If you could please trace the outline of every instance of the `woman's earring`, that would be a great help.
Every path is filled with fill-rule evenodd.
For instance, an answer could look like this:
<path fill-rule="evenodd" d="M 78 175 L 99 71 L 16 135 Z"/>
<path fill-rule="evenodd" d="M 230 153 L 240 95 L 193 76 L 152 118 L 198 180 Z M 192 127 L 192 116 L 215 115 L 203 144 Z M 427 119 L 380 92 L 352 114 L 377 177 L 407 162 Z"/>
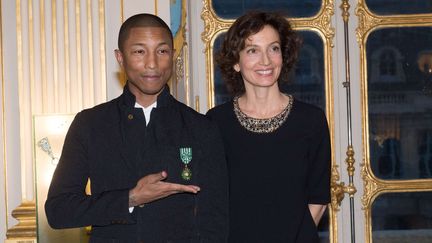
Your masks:
<path fill-rule="evenodd" d="M 238 64 L 235 64 L 237 65 L 233 65 L 235 66 L 233 67 L 236 72 L 240 72 L 240 68 Z"/>

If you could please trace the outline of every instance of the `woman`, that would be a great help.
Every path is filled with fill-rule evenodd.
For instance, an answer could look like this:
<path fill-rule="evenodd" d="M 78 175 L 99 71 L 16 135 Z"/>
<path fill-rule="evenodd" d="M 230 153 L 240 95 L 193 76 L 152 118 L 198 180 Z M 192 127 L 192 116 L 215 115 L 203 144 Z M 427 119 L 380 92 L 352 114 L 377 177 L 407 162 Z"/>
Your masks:
<path fill-rule="evenodd" d="M 292 95 L 282 93 L 279 88 L 280 83 L 286 81 L 296 61 L 301 43 L 300 39 L 283 16 L 275 13 L 257 12 L 250 12 L 236 20 L 227 33 L 216 59 L 228 88 L 234 95 L 233 100 L 210 110 L 207 115 L 218 123 L 224 140 L 228 164 L 230 184 L 230 231 L 229 242 L 234 243 L 258 243 L 297 242 L 301 243 L 318 242 L 317 225 L 325 210 L 327 204 L 330 200 L 330 145 L 328 128 L 325 115 L 321 109 L 295 99 Z"/>

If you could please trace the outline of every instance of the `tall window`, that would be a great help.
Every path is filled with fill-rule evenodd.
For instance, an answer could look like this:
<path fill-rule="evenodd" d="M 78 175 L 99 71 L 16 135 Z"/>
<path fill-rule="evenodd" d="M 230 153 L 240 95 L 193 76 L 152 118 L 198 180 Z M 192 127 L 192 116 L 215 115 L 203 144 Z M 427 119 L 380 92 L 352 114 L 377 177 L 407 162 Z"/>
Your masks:
<path fill-rule="evenodd" d="M 379 61 L 379 68 L 380 76 L 395 76 L 396 74 L 396 62 L 394 53 L 390 50 L 384 50 L 380 56 Z"/>

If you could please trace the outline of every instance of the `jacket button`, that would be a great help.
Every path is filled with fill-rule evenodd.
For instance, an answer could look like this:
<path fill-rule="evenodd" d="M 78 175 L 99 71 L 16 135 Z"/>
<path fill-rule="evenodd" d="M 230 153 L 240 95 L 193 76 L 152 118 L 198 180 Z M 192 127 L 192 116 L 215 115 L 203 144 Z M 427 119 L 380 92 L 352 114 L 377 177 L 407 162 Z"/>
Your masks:
<path fill-rule="evenodd" d="M 135 117 L 131 114 L 128 114 L 128 119 L 131 120 Z"/>

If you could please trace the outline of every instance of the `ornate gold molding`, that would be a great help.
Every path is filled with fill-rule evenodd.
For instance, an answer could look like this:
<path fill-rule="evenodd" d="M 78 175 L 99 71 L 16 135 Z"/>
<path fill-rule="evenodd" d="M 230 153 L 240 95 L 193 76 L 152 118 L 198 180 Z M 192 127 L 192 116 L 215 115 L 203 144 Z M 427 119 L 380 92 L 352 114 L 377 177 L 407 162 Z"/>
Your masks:
<path fill-rule="evenodd" d="M 201 15 L 202 20 L 203 18 L 204 24 L 204 31 L 201 35 L 202 39 L 204 43 L 210 43 L 213 38 L 216 34 L 222 30 L 227 30 L 231 25 L 234 21 L 235 20 L 223 20 L 216 16 L 216 15 L 211 7 L 211 3 L 209 2 L 212 0 L 205 0 L 205 1 Z M 206 46 L 206 52 L 211 51 L 211 50 L 207 49 L 211 46 L 207 45 Z"/>
<path fill-rule="evenodd" d="M 352 198 L 357 191 L 357 190 L 353 183 L 350 183 L 346 186 L 344 182 L 338 182 L 340 179 L 339 173 L 337 169 L 338 169 L 338 164 L 337 166 L 336 164 L 332 166 L 331 177 L 331 183 L 330 181 L 331 189 L 331 205 L 335 212 L 339 211 L 339 205 L 340 207 L 342 201 L 345 197 L 345 193 L 349 195 Z M 350 166 L 348 166 L 347 171 L 348 169 L 348 173 L 350 173 Z M 354 170 L 352 170 L 353 174 Z"/>
<path fill-rule="evenodd" d="M 341 203 L 341 202 L 344 198 L 344 182 L 337 182 L 340 180 L 340 176 L 338 170 L 339 165 L 333 165 L 331 171 L 331 183 L 330 181 L 331 189 L 331 205 L 332 209 L 336 212 L 339 211 L 339 207 Z"/>
<path fill-rule="evenodd" d="M 361 197 L 362 207 L 364 211 L 365 221 L 365 235 L 366 243 L 372 243 L 372 206 L 375 199 L 382 194 L 387 193 L 417 192 L 432 191 L 430 179 L 404 180 L 392 181 L 379 179 L 374 176 L 372 171 L 370 167 L 370 163 L 369 159 L 365 159 L 365 162 L 361 164 L 361 176 L 363 180 L 363 196 Z"/>
<path fill-rule="evenodd" d="M 356 30 L 356 35 L 358 43 L 361 44 L 363 38 L 370 30 L 382 23 L 382 19 L 377 18 L 369 12 L 369 10 L 364 6 L 366 5 L 361 5 L 360 2 L 356 9 L 356 14 L 358 17 L 358 26 Z"/>
<path fill-rule="evenodd" d="M 195 97 L 195 110 L 198 112 L 200 112 L 200 96 L 198 95 L 196 96 Z"/>
<path fill-rule="evenodd" d="M 368 105 L 367 68 L 365 44 L 368 36 L 373 30 L 383 27 L 405 27 L 428 26 L 432 26 L 432 14 L 385 15 L 385 16 L 373 14 L 368 8 L 364 0 L 359 0 L 355 12 L 358 17 L 358 26 L 356 30 L 356 35 L 360 50 L 360 76 L 361 98 L 363 154 L 364 160 L 361 166 L 361 177 L 363 181 L 363 194 L 361 198 L 362 208 L 364 210 L 365 222 L 365 243 L 372 243 L 372 208 L 374 200 L 382 194 L 387 193 L 416 192 L 432 191 L 431 180 L 427 179 L 395 180 L 386 180 L 377 178 L 372 170 L 369 152 L 369 118 Z"/>
<path fill-rule="evenodd" d="M 181 13 L 180 25 L 178 30 L 175 36 L 174 37 L 174 46 L 176 50 L 175 54 L 175 58 L 176 58 L 181 55 L 181 52 L 183 47 L 186 42 L 186 21 L 187 13 L 186 4 L 186 0 L 182 0 Z"/>
<path fill-rule="evenodd" d="M 3 201 L 5 209 L 5 212 L 9 212 L 8 196 L 8 175 L 7 171 L 8 167 L 7 161 L 7 142 L 6 109 L 6 103 L 5 92 L 6 94 L 5 85 L 5 68 L 3 60 L 4 60 L 3 32 L 3 26 L 4 25 L 0 24 L 0 66 L 1 96 L 1 131 L 2 145 L 1 149 L 2 153 L 2 159 L 3 179 L 2 183 L 3 183 L 4 196 Z M 17 18 L 16 28 L 17 26 L 17 44 L 21 40 L 21 36 L 19 31 L 21 24 Z M 3 8 L 2 1 L 0 1 L 0 19 L 3 19 Z M 18 17 L 18 11 L 22 11 L 18 8 L 20 0 L 16 0 L 16 14 Z M 7 214 L 5 217 L 5 228 L 7 229 L 9 225 Z M 17 50 L 17 54 L 20 55 L 20 50 Z M 18 61 L 17 66 L 18 70 L 20 67 Z"/>
<path fill-rule="evenodd" d="M 186 37 L 186 27 L 187 9 L 186 0 L 182 0 L 181 11 L 181 17 L 179 29 L 174 38 L 174 46 L 176 51 L 174 55 L 175 67 L 175 76 L 174 80 L 170 81 L 171 83 L 173 95 L 178 99 L 178 87 L 180 81 L 184 82 L 185 96 L 185 100 L 183 101 L 186 105 L 190 106 L 190 100 L 189 95 L 190 97 L 189 82 L 189 54 L 188 45 Z"/>
<path fill-rule="evenodd" d="M 203 8 L 201 16 L 204 22 L 204 32 L 200 35 L 205 45 L 207 76 L 208 104 L 208 108 L 212 108 L 214 105 L 214 82 L 213 78 L 214 74 L 213 65 L 213 57 L 212 48 L 217 35 L 222 32 L 227 30 L 235 20 L 233 19 L 220 19 L 215 13 L 212 7 L 212 0 L 204 0 Z M 320 10 L 315 17 L 303 18 L 291 18 L 290 20 L 294 28 L 298 30 L 308 30 L 318 32 L 320 35 L 325 37 L 324 40 L 326 65 L 326 69 L 331 70 L 332 55 L 330 49 L 334 46 L 333 42 L 335 31 L 331 24 L 331 18 L 334 14 L 334 0 L 324 0 Z M 326 82 L 332 79 L 330 71 L 326 71 Z M 330 85 L 325 88 L 330 89 Z M 330 107 L 326 110 L 329 111 Z"/>
<path fill-rule="evenodd" d="M 177 99 L 179 95 L 178 92 L 178 86 L 180 82 L 184 82 L 185 96 L 185 104 L 189 106 L 190 105 L 189 94 L 189 82 L 188 61 L 188 47 L 186 41 L 183 46 L 178 53 L 178 55 L 175 60 L 175 78 L 174 83 L 171 84 L 174 86 L 172 90 L 175 93 L 173 94 Z"/>
<path fill-rule="evenodd" d="M 178 97 L 177 86 L 180 80 L 182 80 L 184 75 L 184 67 L 183 52 L 183 48 L 181 48 L 177 57 L 175 60 L 175 80 L 173 84 L 171 85 L 176 86 L 171 89 L 175 92 L 174 96 L 177 98 Z"/>
<path fill-rule="evenodd" d="M 420 179 L 398 180 L 387 180 L 376 178 L 371 170 L 370 165 L 370 161 L 366 160 L 367 162 L 361 164 L 361 175 L 363 180 L 364 186 L 364 190 L 362 198 L 362 209 L 368 210 L 372 207 L 373 200 L 381 194 L 386 193 L 411 192 L 419 192 L 432 191 L 431 179 Z"/>
<path fill-rule="evenodd" d="M 333 40 L 335 33 L 335 28 L 331 26 L 331 19 L 334 14 L 335 5 L 333 0 L 322 1 L 322 5 L 321 9 L 317 15 L 311 18 L 295 18 L 291 19 L 291 23 L 292 22 L 295 28 L 300 29 L 307 30 L 313 28 L 324 36 L 330 45 L 330 47 L 334 47 Z"/>
<path fill-rule="evenodd" d="M 363 180 L 363 196 L 361 197 L 362 205 L 362 209 L 366 210 L 370 208 L 372 199 L 376 195 L 379 188 L 379 186 L 376 182 L 370 175 L 371 174 L 367 167 L 365 163 L 361 163 L 361 176 Z"/>
<path fill-rule="evenodd" d="M 333 60 L 332 47 L 334 46 L 333 41 L 335 34 L 335 30 L 331 23 L 331 19 L 334 14 L 335 7 L 334 0 L 323 0 L 320 11 L 315 16 L 306 18 L 291 18 L 290 20 L 293 26 L 296 30 L 304 30 L 316 32 L 323 40 L 324 54 L 324 65 L 326 106 L 326 110 L 331 136 L 332 147 L 334 147 L 334 141 L 333 96 L 333 77 L 332 70 Z M 219 34 L 227 30 L 235 20 L 231 19 L 221 19 L 215 13 L 212 7 L 212 0 L 204 0 L 201 16 L 204 22 L 204 31 L 201 35 L 202 41 L 204 42 L 206 55 L 207 99 L 209 109 L 214 106 L 214 76 L 213 49 L 214 41 Z M 332 201 L 329 205 L 329 218 L 330 222 L 329 237 L 331 243 L 336 243 L 338 235 L 337 230 L 337 213 L 340 201 L 339 190 L 345 192 L 350 191 L 337 183 L 339 176 L 335 159 L 334 153 L 332 153 L 332 173 L 331 178 L 332 182 L 331 193 Z M 196 109 L 199 111 L 199 97 L 196 97 L 195 102 Z"/>
<path fill-rule="evenodd" d="M 353 146 L 348 146 L 347 151 L 346 153 L 347 157 L 345 161 L 347 165 L 347 169 L 349 177 L 350 176 L 354 176 L 355 167 L 354 166 L 355 161 L 354 156 L 355 153 L 354 152 Z"/>
<path fill-rule="evenodd" d="M 10 229 L 8 229 L 6 235 L 7 239 L 31 238 L 36 239 L 37 234 L 36 223 L 36 206 L 34 202 L 23 202 L 22 204 L 12 211 L 12 216 L 18 220 L 18 224 L 14 226 Z"/>
<path fill-rule="evenodd" d="M 104 0 L 100 0 L 98 1 L 99 5 L 98 11 L 99 13 L 98 19 L 99 21 L 99 36 L 100 40 L 99 53 L 104 53 L 104 54 L 99 55 L 101 65 L 100 66 L 100 79 L 106 81 L 104 82 L 100 82 L 102 90 L 106 91 L 107 90 L 106 73 L 106 59 L 105 50 L 106 52 L 105 27 L 105 14 L 106 16 L 105 7 L 105 2 Z M 107 98 L 107 92 L 102 92 L 101 95 L 102 95 L 101 100 L 106 100 Z"/>
<path fill-rule="evenodd" d="M 344 0 L 340 6 L 340 7 L 342 10 L 342 17 L 344 22 L 348 22 L 350 14 L 349 15 L 349 11 L 350 5 L 348 0 Z"/>
<path fill-rule="evenodd" d="M 381 26 L 395 27 L 406 26 L 430 26 L 432 23 L 432 14 L 418 14 L 396 15 L 385 15 L 385 16 L 373 14 L 366 5 L 365 0 L 359 0 L 357 7 L 355 12 L 358 17 L 358 27 L 356 31 L 357 40 L 360 44 L 368 34 L 368 33 L 374 29 Z"/>

